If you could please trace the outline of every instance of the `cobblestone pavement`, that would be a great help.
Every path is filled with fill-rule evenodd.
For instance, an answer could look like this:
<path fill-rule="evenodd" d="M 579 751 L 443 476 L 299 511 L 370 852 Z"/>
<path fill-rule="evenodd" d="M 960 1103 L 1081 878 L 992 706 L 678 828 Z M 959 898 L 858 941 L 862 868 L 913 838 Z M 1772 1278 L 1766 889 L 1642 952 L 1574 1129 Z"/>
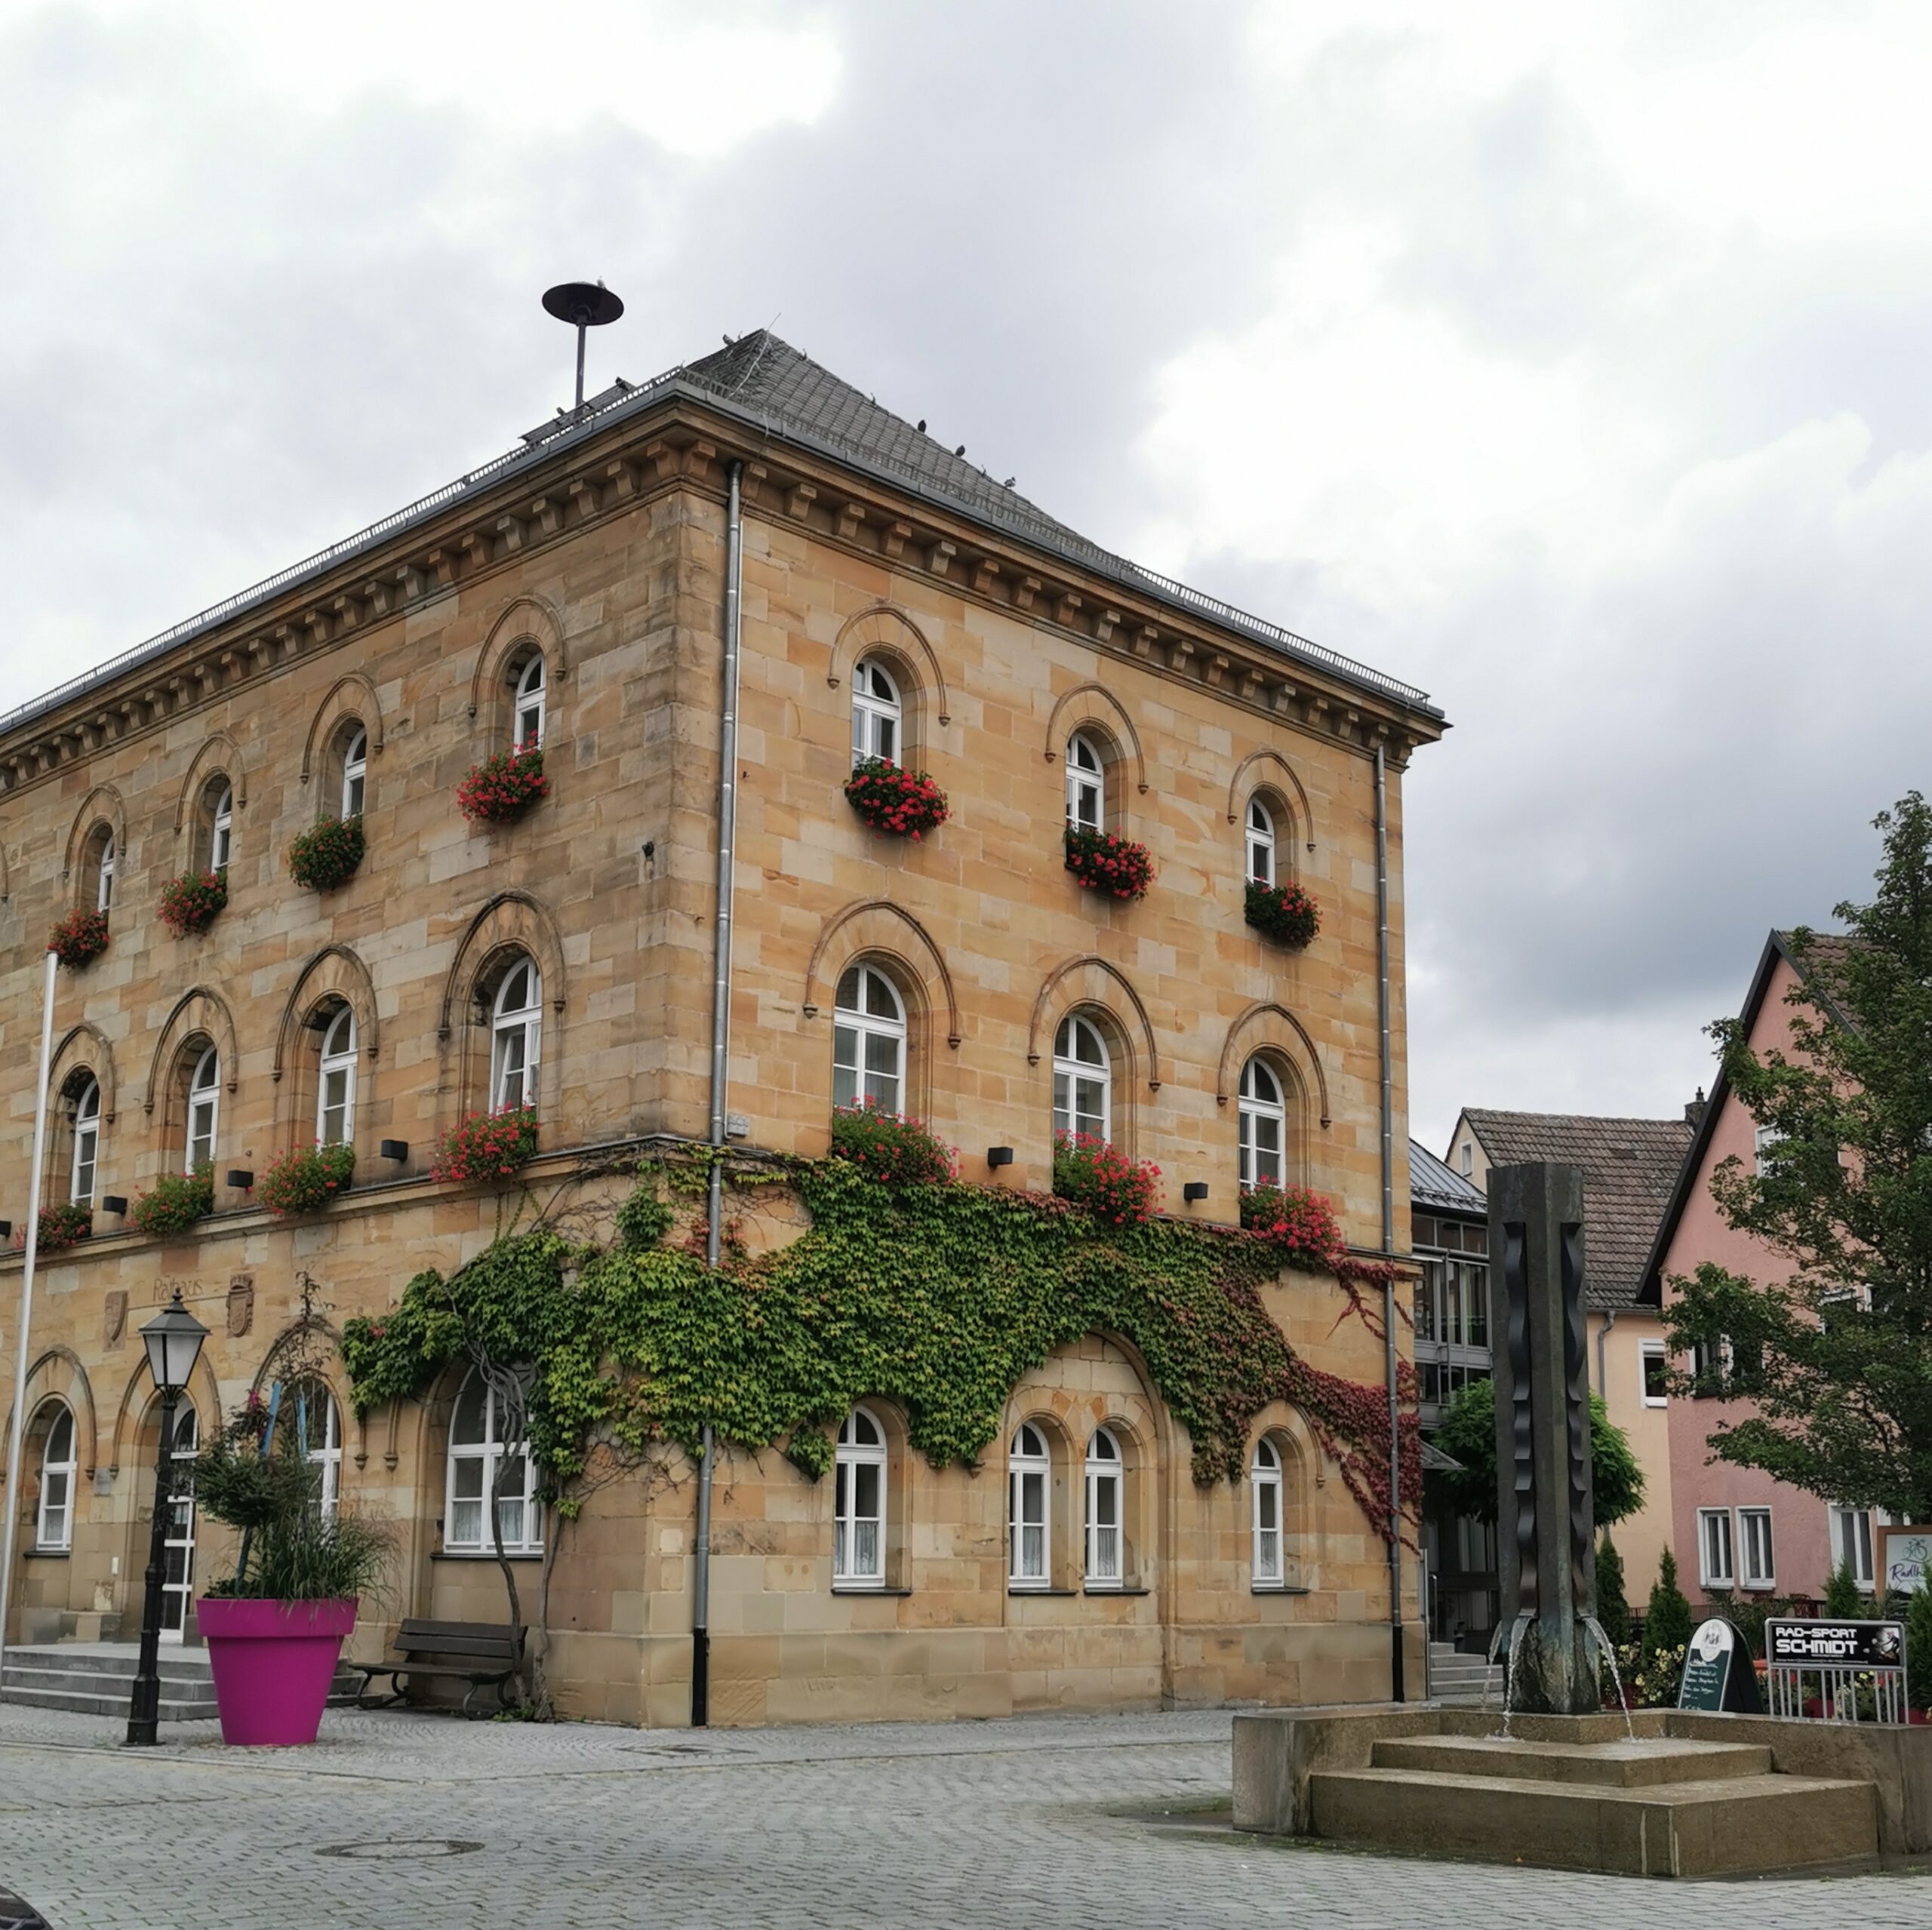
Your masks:
<path fill-rule="evenodd" d="M 691 1732 L 477 1723 L 401 1713 L 331 1714 L 312 1750 L 226 1750 L 211 1723 L 165 1726 L 159 1750 L 123 1751 L 118 1723 L 0 1707 L 0 1877 L 42 1910 L 53 1929 L 405 1930 L 649 1925 L 654 1930 L 838 1930 L 860 1925 L 1131 1930 L 1144 1925 L 1454 1926 L 1725 1930 L 1757 1922 L 1797 1930 L 1932 1923 L 1932 1877 L 1895 1873 L 1800 1882 L 1685 1885 L 1378 1858 L 1235 1836 L 1226 1827 L 1230 1718 L 1224 1713 L 1025 1718 L 998 1723 Z"/>

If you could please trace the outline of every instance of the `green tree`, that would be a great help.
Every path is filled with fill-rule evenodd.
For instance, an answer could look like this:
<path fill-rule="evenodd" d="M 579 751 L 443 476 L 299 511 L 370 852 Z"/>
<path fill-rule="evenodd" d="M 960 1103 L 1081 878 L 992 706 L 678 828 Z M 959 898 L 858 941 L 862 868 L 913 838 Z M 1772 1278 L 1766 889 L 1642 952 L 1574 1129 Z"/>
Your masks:
<path fill-rule="evenodd" d="M 1658 1578 L 1649 1595 L 1643 1631 L 1643 1649 L 1647 1657 L 1661 1651 L 1687 1647 L 1694 1629 L 1690 1606 L 1678 1586 L 1675 1555 L 1667 1548 L 1662 1554 Z"/>
<path fill-rule="evenodd" d="M 1849 1564 L 1841 1561 L 1831 1570 L 1822 1603 L 1823 1614 L 1831 1618 L 1848 1620 L 1860 1618 L 1866 1605 Z"/>
<path fill-rule="evenodd" d="M 1911 1595 L 1906 1612 L 1907 1673 L 1914 1706 L 1923 1709 L 1932 1707 L 1932 1588 L 1921 1587 Z"/>
<path fill-rule="evenodd" d="M 1838 905 L 1844 936 L 1792 934 L 1801 977 L 1790 994 L 1792 1050 L 1755 1053 L 1738 1019 L 1712 1025 L 1728 1087 L 1764 1135 L 1755 1169 L 1734 1156 L 1719 1163 L 1710 1190 L 1725 1222 L 1762 1243 L 1781 1277 L 1752 1280 L 1709 1262 L 1675 1280 L 1666 1317 L 1674 1348 L 1734 1363 L 1729 1391 L 1751 1395 L 1755 1411 L 1717 1424 L 1708 1443 L 1716 1459 L 1760 1469 L 1827 1500 L 1887 1509 L 1903 1520 L 1932 1519 L 1932 812 L 1916 791 L 1875 820 L 1885 850 L 1871 903 Z M 1710 1391 L 1708 1385 L 1680 1375 L 1682 1391 Z"/>
<path fill-rule="evenodd" d="M 1631 1618 L 1625 1591 L 1625 1575 L 1623 1559 L 1607 1532 L 1602 1538 L 1597 1551 L 1595 1569 L 1598 1620 L 1613 1647 L 1620 1649 L 1630 1641 Z"/>
<path fill-rule="evenodd" d="M 1487 1378 L 1467 1384 L 1448 1402 L 1433 1439 L 1435 1446 L 1458 1464 L 1455 1471 L 1429 1470 L 1424 1477 L 1425 1502 L 1432 1511 L 1449 1512 L 1493 1522 L 1498 1514 L 1494 1384 Z M 1623 1432 L 1611 1421 L 1601 1399 L 1592 1392 L 1590 1397 L 1594 1525 L 1601 1529 L 1634 1514 L 1642 1504 L 1644 1491 L 1644 1474 Z"/>

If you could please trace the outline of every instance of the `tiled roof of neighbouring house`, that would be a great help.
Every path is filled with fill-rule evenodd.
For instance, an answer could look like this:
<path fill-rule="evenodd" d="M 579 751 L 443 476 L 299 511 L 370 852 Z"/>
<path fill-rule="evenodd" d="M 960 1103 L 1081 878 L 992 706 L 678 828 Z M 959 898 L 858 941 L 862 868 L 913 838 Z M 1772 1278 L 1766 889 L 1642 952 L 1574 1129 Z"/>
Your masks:
<path fill-rule="evenodd" d="M 1438 1212 L 1450 1212 L 1485 1218 L 1487 1212 L 1486 1195 L 1468 1179 L 1456 1172 L 1412 1138 L 1408 1143 L 1410 1188 L 1412 1205 Z"/>
<path fill-rule="evenodd" d="M 1492 1166 L 1550 1161 L 1580 1166 L 1585 1175 L 1585 1295 L 1587 1305 L 1600 1310 L 1618 1310 L 1635 1304 L 1651 1246 L 1694 1136 L 1687 1120 L 1629 1119 L 1466 1109 L 1464 1114 Z"/>

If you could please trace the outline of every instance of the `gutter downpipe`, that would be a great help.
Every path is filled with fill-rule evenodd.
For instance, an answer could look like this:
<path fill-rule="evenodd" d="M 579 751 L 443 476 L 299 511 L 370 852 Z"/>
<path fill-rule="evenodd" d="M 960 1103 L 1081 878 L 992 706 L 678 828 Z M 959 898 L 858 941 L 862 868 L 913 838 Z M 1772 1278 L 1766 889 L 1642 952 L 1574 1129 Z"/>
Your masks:
<path fill-rule="evenodd" d="M 1596 1337 L 1597 1366 L 1597 1391 L 1601 1399 L 1607 1401 L 1606 1345 L 1611 1331 L 1616 1325 L 1617 1316 L 1615 1310 L 1607 1310 L 1605 1313 Z"/>
<path fill-rule="evenodd" d="M 1374 753 L 1374 798 L 1377 882 L 1382 1257 L 1392 1270 L 1383 1287 L 1383 1308 L 1385 1334 L 1385 1369 L 1390 1431 L 1389 1477 L 1391 1520 L 1388 1547 L 1390 1594 L 1391 1700 L 1399 1704 L 1405 1701 L 1400 1536 L 1401 1514 L 1401 1454 L 1393 1277 L 1394 1171 L 1390 958 L 1385 749 L 1379 744 Z"/>
<path fill-rule="evenodd" d="M 723 1150 L 726 1143 L 730 973 L 735 861 L 736 759 L 740 664 L 742 463 L 734 459 L 728 466 L 723 614 L 724 624 L 711 1078 L 709 1142 L 711 1150 L 707 1209 L 706 1263 L 715 1271 L 721 1254 Z M 694 1728 L 708 1723 L 709 1654 L 709 1572 L 714 1449 L 713 1431 L 708 1421 L 703 1428 L 694 1539 L 691 1723 Z"/>

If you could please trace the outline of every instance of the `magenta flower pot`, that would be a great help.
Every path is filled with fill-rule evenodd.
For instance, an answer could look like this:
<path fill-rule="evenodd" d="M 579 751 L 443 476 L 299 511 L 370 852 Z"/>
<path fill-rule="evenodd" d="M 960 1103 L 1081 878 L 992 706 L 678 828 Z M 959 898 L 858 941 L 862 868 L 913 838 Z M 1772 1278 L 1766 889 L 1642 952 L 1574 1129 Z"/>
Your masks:
<path fill-rule="evenodd" d="M 294 1746 L 314 1742 L 343 1641 L 355 1625 L 357 1600 L 285 1603 L 271 1600 L 203 1597 L 196 1603 L 197 1622 L 208 1650 L 223 1741 L 234 1746 Z"/>

